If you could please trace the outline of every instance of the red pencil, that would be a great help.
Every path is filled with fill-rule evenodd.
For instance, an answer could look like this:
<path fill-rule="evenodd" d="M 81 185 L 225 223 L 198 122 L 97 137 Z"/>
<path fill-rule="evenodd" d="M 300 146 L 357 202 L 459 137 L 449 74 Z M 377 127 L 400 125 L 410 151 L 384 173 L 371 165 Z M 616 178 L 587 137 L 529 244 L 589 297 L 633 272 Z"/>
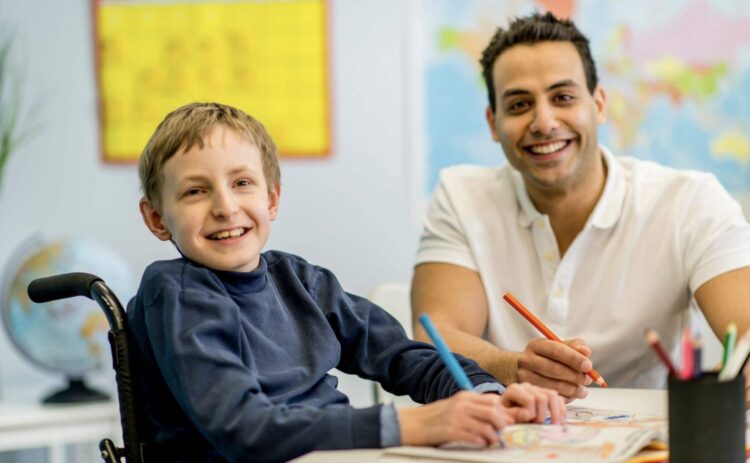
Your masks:
<path fill-rule="evenodd" d="M 562 342 L 562 340 L 551 331 L 542 321 L 537 318 L 519 301 L 510 293 L 506 293 L 502 298 L 506 301 L 515 309 L 530 323 L 548 339 L 553 341 Z M 602 376 L 593 368 L 586 373 L 589 377 L 602 387 L 608 387 L 606 382 Z"/>
<path fill-rule="evenodd" d="M 659 335 L 654 329 L 647 329 L 645 336 L 646 340 L 655 351 L 662 362 L 667 368 L 671 377 L 677 377 L 677 371 L 675 367 L 661 342 Z"/>

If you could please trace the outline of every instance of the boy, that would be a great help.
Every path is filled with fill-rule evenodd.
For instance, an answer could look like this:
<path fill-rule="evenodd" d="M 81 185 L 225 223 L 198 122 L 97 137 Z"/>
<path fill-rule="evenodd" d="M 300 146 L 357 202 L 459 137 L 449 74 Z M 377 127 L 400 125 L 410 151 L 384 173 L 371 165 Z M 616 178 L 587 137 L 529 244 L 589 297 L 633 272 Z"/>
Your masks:
<path fill-rule="evenodd" d="M 561 422 L 566 411 L 561 398 L 554 392 L 527 385 L 510 386 L 503 395 L 456 393 L 457 387 L 431 346 L 409 340 L 395 319 L 365 299 L 345 293 L 331 273 L 290 254 L 272 251 L 260 254 L 279 208 L 280 176 L 275 145 L 259 121 L 234 108 L 214 103 L 192 103 L 174 111 L 159 125 L 140 158 L 139 173 L 144 194 L 139 205 L 145 224 L 158 239 L 172 241 L 183 257 L 154 263 L 146 269 L 138 292 L 128 305 L 129 323 L 141 355 L 136 355 L 142 373 L 137 386 L 145 402 L 147 422 L 138 424 L 145 441 L 153 442 L 160 461 L 283 461 L 313 450 L 401 445 L 435 445 L 450 441 L 466 441 L 485 446 L 498 442 L 497 430 L 516 420 L 541 421 L 550 413 L 553 422 Z M 419 408 L 396 409 L 391 405 L 354 409 L 336 388 L 337 379 L 326 372 L 334 368 L 380 382 L 394 394 L 409 394 L 416 402 L 436 402 Z M 470 360 L 459 360 L 479 391 L 502 391 L 502 386 Z"/>

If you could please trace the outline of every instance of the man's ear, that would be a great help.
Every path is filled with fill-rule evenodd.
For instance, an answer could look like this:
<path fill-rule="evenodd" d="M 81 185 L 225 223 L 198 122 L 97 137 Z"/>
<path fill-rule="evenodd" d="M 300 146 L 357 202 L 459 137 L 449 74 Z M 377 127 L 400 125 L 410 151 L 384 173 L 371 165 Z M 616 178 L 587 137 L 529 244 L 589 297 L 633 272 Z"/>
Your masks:
<path fill-rule="evenodd" d="M 495 123 L 495 114 L 490 106 L 487 106 L 486 111 L 486 120 L 491 131 L 492 138 L 495 142 L 499 142 L 499 138 L 497 134 Z"/>
<path fill-rule="evenodd" d="M 601 85 L 597 85 L 595 89 L 593 94 L 594 102 L 596 106 L 597 114 L 596 120 L 598 124 L 603 124 L 606 120 L 607 113 L 606 100 L 606 93 Z"/>
<path fill-rule="evenodd" d="M 171 234 L 164 224 L 161 215 L 150 203 L 144 196 L 140 201 L 139 204 L 140 211 L 144 222 L 148 229 L 159 239 L 163 241 L 167 241 L 171 238 Z"/>
<path fill-rule="evenodd" d="M 269 192 L 269 205 L 268 203 L 269 211 L 269 216 L 271 221 L 275 220 L 277 216 L 278 212 L 280 198 L 281 192 L 281 186 L 278 182 Z"/>

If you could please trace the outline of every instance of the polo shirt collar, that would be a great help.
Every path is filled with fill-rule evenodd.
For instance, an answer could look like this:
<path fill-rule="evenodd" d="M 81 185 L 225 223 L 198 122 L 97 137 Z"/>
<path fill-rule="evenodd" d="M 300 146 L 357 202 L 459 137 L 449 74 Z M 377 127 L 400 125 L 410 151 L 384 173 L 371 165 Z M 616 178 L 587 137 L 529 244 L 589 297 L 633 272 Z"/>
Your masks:
<path fill-rule="evenodd" d="M 603 192 L 586 225 L 604 229 L 609 228 L 615 225 L 621 215 L 626 191 L 626 186 L 622 171 L 611 152 L 605 146 L 599 145 L 604 161 L 607 167 L 607 176 Z M 518 225 L 527 229 L 536 219 L 544 217 L 534 206 L 528 194 L 521 174 L 511 167 L 511 174 L 515 191 L 520 207 L 518 214 Z"/>

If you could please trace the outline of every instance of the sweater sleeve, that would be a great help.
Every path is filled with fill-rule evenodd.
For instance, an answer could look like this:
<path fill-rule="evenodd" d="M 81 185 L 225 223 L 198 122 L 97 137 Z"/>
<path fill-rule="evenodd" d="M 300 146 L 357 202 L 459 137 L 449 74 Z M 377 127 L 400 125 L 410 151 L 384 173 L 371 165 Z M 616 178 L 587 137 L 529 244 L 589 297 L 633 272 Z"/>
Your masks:
<path fill-rule="evenodd" d="M 145 311 L 148 336 L 159 368 L 169 389 L 191 422 L 228 461 L 284 461 L 313 450 L 374 447 L 379 447 L 380 406 L 356 409 L 346 404 L 334 404 L 320 407 L 298 404 L 275 403 L 266 396 L 248 364 L 252 365 L 252 357 L 263 353 L 242 352 L 240 311 L 233 299 L 211 291 L 162 287 Z"/>
<path fill-rule="evenodd" d="M 336 278 L 327 270 L 318 268 L 313 286 L 314 295 L 341 344 L 341 356 L 338 368 L 342 371 L 380 382 L 387 391 L 397 395 L 408 395 L 416 402 L 425 403 L 448 397 L 458 391 L 459 387 L 443 364 L 437 351 L 429 344 L 410 340 L 397 320 L 380 307 L 363 298 L 344 292 Z M 457 355 L 458 360 L 474 385 L 497 381 L 491 375 L 483 370 L 473 361 Z"/>

